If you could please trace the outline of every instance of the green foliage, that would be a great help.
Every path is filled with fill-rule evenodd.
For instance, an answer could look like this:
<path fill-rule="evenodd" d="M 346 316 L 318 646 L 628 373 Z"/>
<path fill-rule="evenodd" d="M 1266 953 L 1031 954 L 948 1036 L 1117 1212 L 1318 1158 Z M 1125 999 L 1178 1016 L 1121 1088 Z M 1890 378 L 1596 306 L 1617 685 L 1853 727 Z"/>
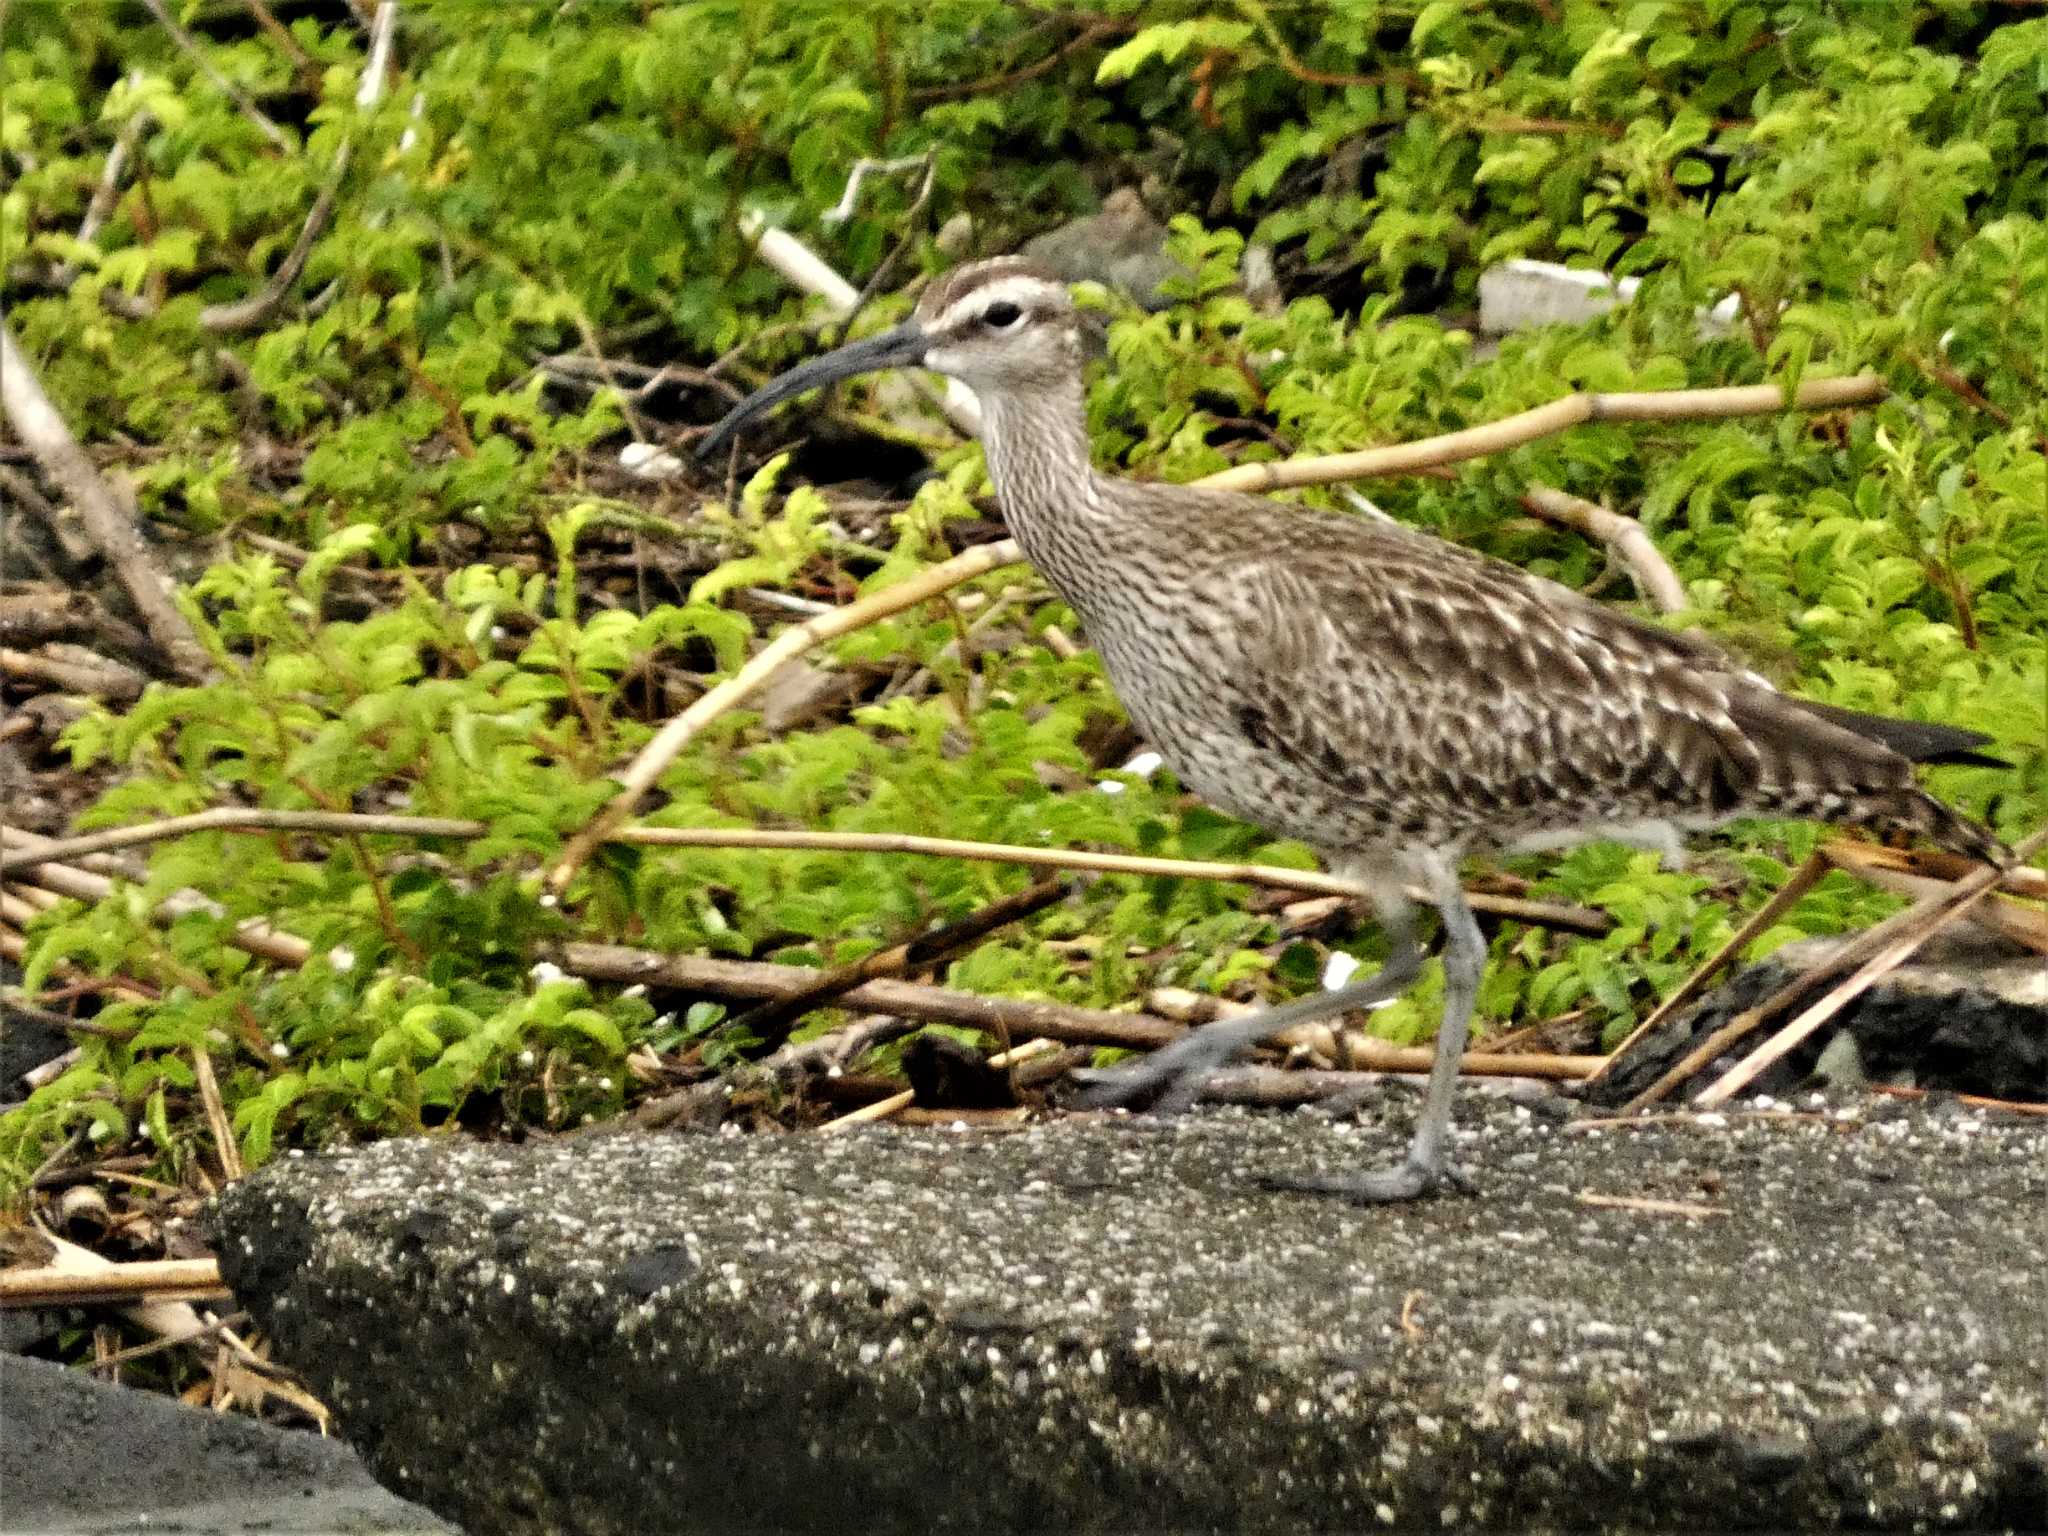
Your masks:
<path fill-rule="evenodd" d="M 563 1126 L 622 1107 L 639 1047 L 729 1065 L 749 1048 L 712 1004 L 674 1015 L 548 972 L 550 946 L 579 937 L 817 964 L 851 959 L 1018 886 L 1020 871 L 932 859 L 609 847 L 559 909 L 540 900 L 536 874 L 675 703 L 728 675 L 768 637 L 750 590 L 841 600 L 920 570 L 986 485 L 977 450 L 959 448 L 875 542 L 855 540 L 777 458 L 725 502 L 619 483 L 630 401 L 551 386 L 535 362 L 601 337 L 610 356 L 704 364 L 737 347 L 742 382 L 810 349 L 805 303 L 748 250 L 743 208 L 804 233 L 859 282 L 902 233 L 917 179 L 874 178 L 850 221 L 824 224 L 856 156 L 934 155 L 932 199 L 903 273 L 944 263 L 923 231 L 969 212 L 977 251 L 1005 250 L 1124 183 L 1158 188 L 1188 273 L 1161 314 L 1118 313 L 1088 409 L 1099 457 L 1140 475 L 1183 480 L 1244 460 L 1345 451 L 1474 425 L 1580 390 L 1652 389 L 1879 371 L 1895 393 L 1873 412 L 1576 429 L 1439 477 L 1374 483 L 1383 510 L 1579 587 L 1603 581 L 1603 552 L 1511 511 L 1532 480 L 1635 510 L 1686 582 L 1695 623 L 1812 697 L 1987 730 L 2014 768 L 1942 770 L 1934 787 L 2014 836 L 2048 813 L 2048 306 L 2048 20 L 1965 0 L 1825 8 L 1728 0 L 1389 0 L 1330 7 L 1154 0 L 1035 12 L 994 0 L 407 4 L 384 99 L 356 105 L 366 40 L 340 7 L 286 17 L 302 64 L 253 26 L 189 6 L 209 57 L 282 126 L 280 153 L 140 8 L 14 0 L 0 42 L 0 245 L 11 263 L 75 268 L 70 284 L 9 292 L 9 317 L 71 422 L 133 475 L 147 513 L 200 534 L 270 533 L 310 558 L 224 557 L 182 593 L 220 677 L 83 720 L 68 738 L 77 763 L 121 772 L 86 824 L 113 825 L 220 804 L 402 810 L 485 822 L 473 841 L 200 834 L 151 849 L 146 882 L 52 913 L 33 930 L 31 987 L 59 964 L 144 978 L 162 995 L 105 1008 L 77 1066 L 0 1121 L 0 1176 L 16 1183 L 66 1134 L 153 1145 L 171 1169 L 207 1139 L 192 1062 L 207 1051 L 245 1158 L 342 1137 L 452 1127 Z M 1014 570 L 975 584 L 981 602 L 1023 581 L 1006 637 L 962 661 L 960 614 L 937 603 L 837 641 L 826 660 L 933 681 L 793 732 L 724 716 L 664 776 L 653 824 L 890 831 L 1301 864 L 1307 856 L 1185 801 L 1169 778 L 1105 774 L 1084 743 L 1115 706 L 1092 656 L 1063 660 L 1035 637 L 1066 614 Z M 1596 942 L 1508 926 L 1497 936 L 1482 1009 L 1518 1022 L 1582 1008 L 1617 1030 L 1709 953 L 1814 844 L 1811 827 L 1740 826 L 1686 873 L 1609 845 L 1522 867 L 1547 897 L 1604 906 L 1618 926 Z M 1280 948 L 1231 887 L 1109 878 L 953 963 L 953 985 L 1110 1006 L 1160 982 L 1279 995 L 1317 984 L 1320 945 Z M 1600 321 L 1479 344 L 1461 324 L 1485 264 L 1520 255 L 1638 276 L 1636 301 Z M 201 312 L 259 291 L 346 154 L 334 211 L 288 301 L 245 334 L 208 331 Z M 608 584 L 585 559 L 596 540 L 716 547 L 667 597 Z M 1891 903 L 1837 875 L 1751 948 L 1868 923 Z M 113 139 L 142 113 L 134 180 L 91 240 L 77 234 Z M 1236 283 L 1247 242 L 1275 246 L 1294 299 L 1266 314 Z M 261 964 L 230 941 L 254 918 L 312 945 L 303 968 Z M 1439 996 L 1434 981 L 1375 1019 L 1394 1038 L 1427 1034 Z M 150 909 L 180 890 L 206 898 L 163 926 Z M 1732 294 L 1742 310 L 1719 331 L 1699 316 Z"/>

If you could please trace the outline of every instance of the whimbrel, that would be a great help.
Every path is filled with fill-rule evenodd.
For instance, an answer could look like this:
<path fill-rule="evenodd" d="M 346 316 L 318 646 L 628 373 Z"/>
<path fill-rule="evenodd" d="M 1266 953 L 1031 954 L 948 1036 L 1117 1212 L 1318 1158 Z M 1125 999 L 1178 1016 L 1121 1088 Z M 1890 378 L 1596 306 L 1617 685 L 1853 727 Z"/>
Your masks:
<path fill-rule="evenodd" d="M 907 323 L 794 368 L 737 406 L 699 447 L 709 455 L 764 409 L 816 386 L 878 369 L 922 367 L 964 381 L 981 399 L 987 467 L 1008 526 L 1025 554 L 1079 617 L 1130 717 L 1186 785 L 1217 808 L 1308 846 L 1367 889 L 1388 940 L 1389 960 L 1369 979 L 1199 1030 L 1143 1060 L 1094 1075 L 1095 1102 L 1186 1106 L 1210 1072 L 1239 1050 L 1298 1024 L 1393 999 L 1418 976 L 1422 959 L 1408 887 L 1422 885 L 1443 918 L 1445 993 L 1432 1070 L 1409 1150 L 1397 1166 L 1330 1179 L 1270 1180 L 1363 1201 L 1406 1200 L 1462 1181 L 1448 1155 L 1451 1101 L 1487 950 L 1457 877 L 1462 858 L 1613 837 L 1669 850 L 1681 834 L 1751 814 L 1906 830 L 1972 856 L 2003 862 L 2008 853 L 1991 834 L 1922 791 L 1915 762 L 1973 761 L 1988 738 L 1962 729 L 1856 713 L 1787 696 L 1701 638 L 1656 627 L 1505 563 L 1406 528 L 1251 495 L 1103 476 L 1092 467 L 1083 409 L 1084 326 L 1062 285 L 1026 261 L 1002 257 L 958 268 L 928 288 Z"/>

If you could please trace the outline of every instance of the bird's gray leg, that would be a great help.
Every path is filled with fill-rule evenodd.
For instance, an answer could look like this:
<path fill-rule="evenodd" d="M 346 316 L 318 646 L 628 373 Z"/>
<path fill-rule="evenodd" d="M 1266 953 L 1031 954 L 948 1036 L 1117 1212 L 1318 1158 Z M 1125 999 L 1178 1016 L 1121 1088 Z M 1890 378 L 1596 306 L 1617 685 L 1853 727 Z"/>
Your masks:
<path fill-rule="evenodd" d="M 1403 899 L 1376 895 L 1375 902 L 1391 951 L 1381 970 L 1363 982 L 1306 997 L 1239 1019 L 1209 1023 L 1139 1060 L 1103 1070 L 1076 1072 L 1074 1076 L 1089 1086 L 1079 1103 L 1094 1108 L 1150 1102 L 1158 1113 L 1172 1113 L 1192 1106 L 1210 1074 L 1241 1050 L 1264 1041 L 1291 1027 L 1393 999 L 1407 990 L 1419 973 L 1422 957 L 1416 938 L 1413 907 Z"/>
<path fill-rule="evenodd" d="M 1335 1195 L 1360 1203 L 1385 1203 L 1412 1199 L 1433 1192 L 1446 1183 L 1469 1190 L 1469 1185 L 1450 1163 L 1449 1144 L 1452 1103 L 1486 957 L 1486 947 L 1451 860 L 1433 872 L 1432 893 L 1442 913 L 1446 939 L 1444 953 L 1445 999 L 1432 1068 L 1413 1138 L 1403 1161 L 1391 1168 L 1338 1177 L 1269 1177 L 1262 1181 L 1272 1187 Z"/>

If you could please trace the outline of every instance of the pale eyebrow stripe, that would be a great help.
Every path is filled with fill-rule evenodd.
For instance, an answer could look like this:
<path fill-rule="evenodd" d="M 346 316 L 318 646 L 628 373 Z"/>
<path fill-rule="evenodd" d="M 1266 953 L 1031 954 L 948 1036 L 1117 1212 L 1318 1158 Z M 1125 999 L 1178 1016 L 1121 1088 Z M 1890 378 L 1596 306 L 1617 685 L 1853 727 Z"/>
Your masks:
<path fill-rule="evenodd" d="M 1023 274 L 997 278 L 977 286 L 951 301 L 933 323 L 933 330 L 946 330 L 979 313 L 992 303 L 1008 300 L 1027 310 L 1038 309 L 1055 290 L 1042 278 Z"/>

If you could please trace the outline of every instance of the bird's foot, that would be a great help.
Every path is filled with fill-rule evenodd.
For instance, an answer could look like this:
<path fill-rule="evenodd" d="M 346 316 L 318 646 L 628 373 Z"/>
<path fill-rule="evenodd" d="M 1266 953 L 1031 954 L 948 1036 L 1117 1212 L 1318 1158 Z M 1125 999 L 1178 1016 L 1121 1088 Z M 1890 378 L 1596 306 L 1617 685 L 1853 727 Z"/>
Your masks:
<path fill-rule="evenodd" d="M 1328 1195 L 1360 1205 L 1398 1203 L 1453 1190 L 1468 1195 L 1476 1192 L 1472 1182 L 1446 1159 L 1435 1165 L 1408 1159 L 1390 1168 L 1341 1176 L 1271 1174 L 1258 1176 L 1261 1187 L 1280 1191 Z"/>
<path fill-rule="evenodd" d="M 1085 1087 L 1077 1106 L 1089 1109 L 1118 1107 L 1149 1108 L 1156 1114 L 1176 1114 L 1193 1106 L 1209 1076 L 1236 1052 L 1237 1042 L 1219 1041 L 1198 1028 L 1187 1036 L 1136 1061 L 1101 1069 L 1079 1069 L 1070 1074 Z"/>

